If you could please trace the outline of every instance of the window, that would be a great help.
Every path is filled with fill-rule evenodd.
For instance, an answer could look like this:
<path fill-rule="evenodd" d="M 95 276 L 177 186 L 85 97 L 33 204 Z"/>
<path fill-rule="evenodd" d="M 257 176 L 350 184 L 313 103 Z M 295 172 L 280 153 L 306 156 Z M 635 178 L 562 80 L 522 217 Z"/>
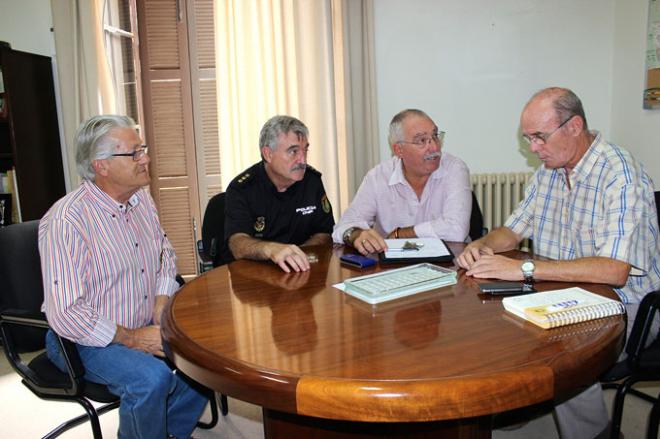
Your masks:
<path fill-rule="evenodd" d="M 136 9 L 135 0 L 105 0 L 103 12 L 104 33 L 105 37 L 104 42 L 107 58 L 109 64 L 117 100 L 116 104 L 117 112 L 131 117 L 142 127 L 143 119 L 139 67 L 138 47 Z"/>

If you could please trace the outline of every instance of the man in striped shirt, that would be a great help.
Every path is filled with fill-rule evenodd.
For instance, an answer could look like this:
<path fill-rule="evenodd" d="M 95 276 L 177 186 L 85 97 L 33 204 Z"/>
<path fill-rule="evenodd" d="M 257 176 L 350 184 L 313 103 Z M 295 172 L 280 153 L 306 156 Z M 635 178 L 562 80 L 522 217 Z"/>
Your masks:
<path fill-rule="evenodd" d="M 479 278 L 496 278 L 508 280 L 531 279 L 611 284 L 627 308 L 629 332 L 639 303 L 645 294 L 660 289 L 660 280 L 658 223 L 653 184 L 643 167 L 629 152 L 604 140 L 600 133 L 588 130 L 582 103 L 572 91 L 560 88 L 548 88 L 540 91 L 531 98 L 522 113 L 521 126 L 523 137 L 544 164 L 534 175 L 528 186 L 523 200 L 502 227 L 469 244 L 458 258 L 459 265 L 468 270 L 466 274 Z M 557 422 L 562 438 L 595 438 L 607 428 L 608 418 L 600 385 L 597 383 L 570 400 L 555 407 Z M 522 239 L 533 238 L 535 254 L 552 259 L 543 261 L 533 260 L 521 261 L 494 254 L 515 248 Z"/>
<path fill-rule="evenodd" d="M 78 171 L 83 180 L 81 186 L 55 203 L 40 222 L 39 243 L 44 289 L 43 310 L 52 329 L 47 335 L 47 351 L 50 359 L 64 371 L 63 358 L 53 332 L 75 342 L 86 371 L 85 379 L 107 385 L 121 399 L 118 437 L 141 438 L 189 437 L 207 402 L 206 398 L 170 369 L 160 357 L 164 357 L 160 331 L 161 314 L 170 297 L 177 289 L 174 251 L 160 225 L 155 205 L 145 186 L 150 184 L 147 149 L 136 131 L 134 121 L 126 116 L 95 116 L 82 124 L 76 136 Z"/>

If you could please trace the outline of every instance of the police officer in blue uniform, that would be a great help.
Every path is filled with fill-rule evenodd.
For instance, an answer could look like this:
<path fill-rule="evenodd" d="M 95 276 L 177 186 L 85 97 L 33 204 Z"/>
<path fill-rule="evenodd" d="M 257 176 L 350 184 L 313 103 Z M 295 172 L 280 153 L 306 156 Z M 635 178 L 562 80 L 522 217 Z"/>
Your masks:
<path fill-rule="evenodd" d="M 310 266 L 307 256 L 299 247 L 322 244 L 330 244 L 334 221 L 332 210 L 321 179 L 321 173 L 307 164 L 308 140 L 308 128 L 299 120 L 289 116 L 278 115 L 268 120 L 262 128 L 259 141 L 262 161 L 250 167 L 231 182 L 226 191 L 224 256 L 226 260 L 238 259 L 271 260 L 287 272 L 308 270 Z"/>

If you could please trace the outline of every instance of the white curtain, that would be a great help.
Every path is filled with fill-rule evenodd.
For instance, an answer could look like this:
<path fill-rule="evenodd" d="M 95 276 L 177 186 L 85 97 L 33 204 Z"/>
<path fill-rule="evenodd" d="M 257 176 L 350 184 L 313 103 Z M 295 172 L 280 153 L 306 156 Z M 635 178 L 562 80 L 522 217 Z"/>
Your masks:
<path fill-rule="evenodd" d="M 346 208 L 365 172 L 376 163 L 378 157 L 377 122 L 373 68 L 373 49 L 372 0 L 215 0 L 216 58 L 222 184 L 224 188 L 237 174 L 259 160 L 258 135 L 263 123 L 274 114 L 287 114 L 300 118 L 310 129 L 310 146 L 309 163 L 323 173 L 323 181 L 337 216 Z"/>
<path fill-rule="evenodd" d="M 56 61 L 62 108 L 62 120 L 69 178 L 72 188 L 76 187 L 79 180 L 75 166 L 75 147 L 73 138 L 80 123 L 90 117 L 99 114 L 116 112 L 115 96 L 103 42 L 103 0 L 51 0 L 53 19 L 54 35 L 57 57 Z"/>

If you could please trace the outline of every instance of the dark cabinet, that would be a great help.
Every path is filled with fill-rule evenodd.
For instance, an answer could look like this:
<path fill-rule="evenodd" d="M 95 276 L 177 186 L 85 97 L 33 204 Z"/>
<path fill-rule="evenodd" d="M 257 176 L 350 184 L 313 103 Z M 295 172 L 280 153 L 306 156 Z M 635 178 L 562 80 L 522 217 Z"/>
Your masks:
<path fill-rule="evenodd" d="M 4 111 L 0 115 L 0 173 L 14 168 L 16 176 L 21 215 L 23 221 L 41 218 L 51 205 L 66 193 L 57 113 L 51 59 L 48 57 L 14 50 L 6 43 L 0 42 L 0 70 L 2 74 L 4 86 Z"/>

